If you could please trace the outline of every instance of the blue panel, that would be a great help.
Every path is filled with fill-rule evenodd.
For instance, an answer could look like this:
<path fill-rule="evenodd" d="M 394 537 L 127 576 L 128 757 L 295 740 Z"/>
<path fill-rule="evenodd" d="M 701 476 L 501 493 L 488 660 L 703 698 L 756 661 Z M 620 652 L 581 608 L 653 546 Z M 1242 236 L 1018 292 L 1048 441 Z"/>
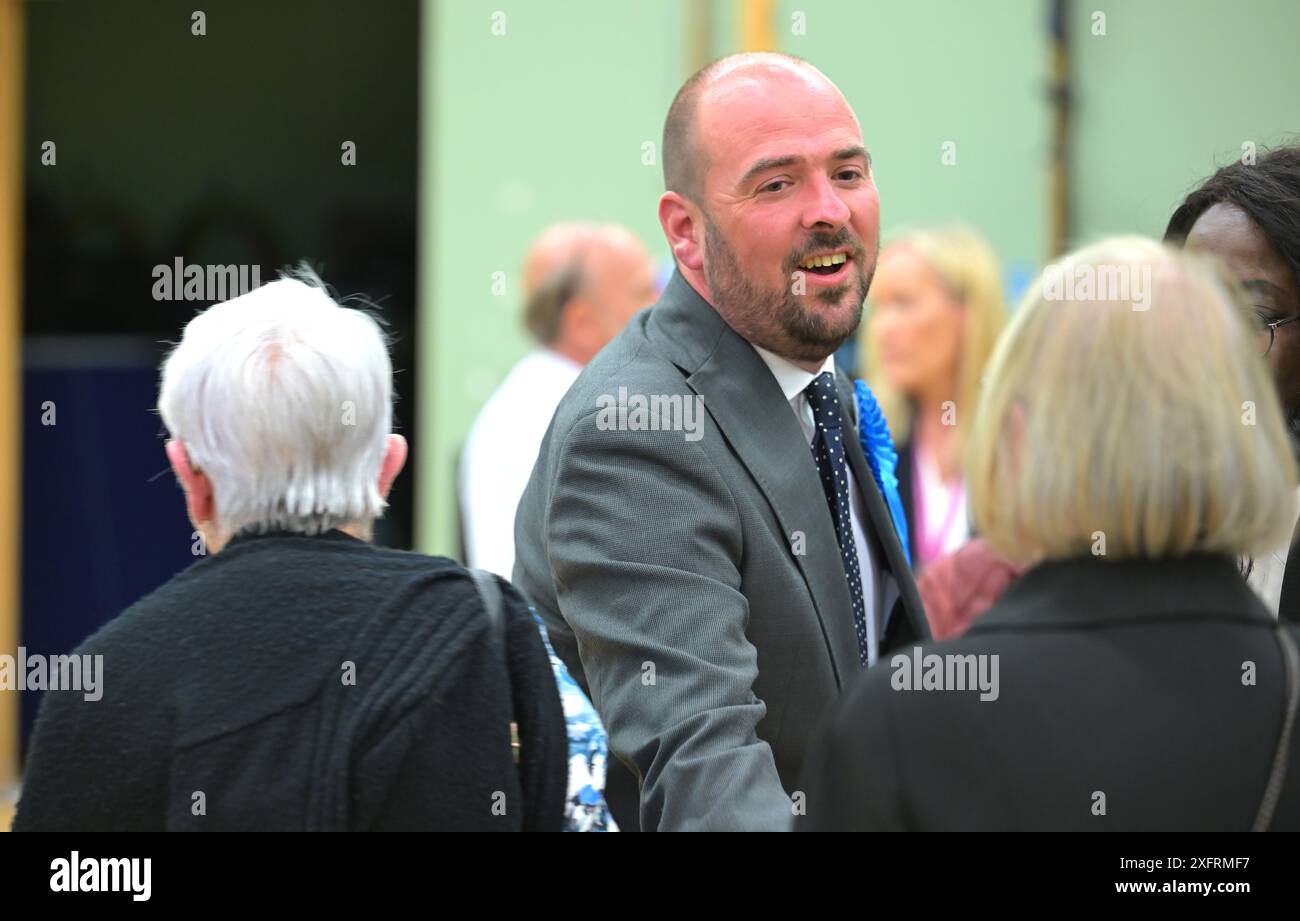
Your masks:
<path fill-rule="evenodd" d="M 24 374 L 21 642 L 31 654 L 66 654 L 103 623 L 195 561 L 183 496 L 164 458 L 161 422 L 154 411 L 158 373 L 152 365 L 133 368 L 68 368 L 29 370 Z M 22 737 L 25 744 L 39 703 L 39 693 L 22 694 Z M 54 403 L 55 425 L 42 425 L 43 403 Z"/>

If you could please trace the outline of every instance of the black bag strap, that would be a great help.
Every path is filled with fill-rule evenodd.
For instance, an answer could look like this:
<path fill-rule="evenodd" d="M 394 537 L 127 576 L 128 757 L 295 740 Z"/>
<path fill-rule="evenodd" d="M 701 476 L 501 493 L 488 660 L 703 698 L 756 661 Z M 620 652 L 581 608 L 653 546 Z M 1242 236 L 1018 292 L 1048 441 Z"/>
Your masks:
<path fill-rule="evenodd" d="M 1282 649 L 1285 674 L 1285 690 L 1286 700 L 1283 721 L 1269 777 L 1252 830 L 1257 831 L 1268 831 L 1285 782 L 1291 743 L 1291 736 L 1300 700 L 1300 653 L 1287 625 L 1279 622 L 1275 634 Z"/>
<path fill-rule="evenodd" d="M 475 581 L 489 621 L 493 645 L 502 661 L 506 660 L 506 645 L 504 631 L 504 619 L 502 597 L 499 583 L 495 574 L 481 569 L 468 570 Z M 510 725 L 512 752 L 515 763 L 519 765 L 521 758 L 518 723 L 513 720 Z"/>
<path fill-rule="evenodd" d="M 470 572 L 476 584 L 487 614 L 492 630 L 494 641 L 499 640 L 503 631 L 503 620 L 501 594 L 497 578 L 493 573 L 480 569 L 472 569 Z"/>

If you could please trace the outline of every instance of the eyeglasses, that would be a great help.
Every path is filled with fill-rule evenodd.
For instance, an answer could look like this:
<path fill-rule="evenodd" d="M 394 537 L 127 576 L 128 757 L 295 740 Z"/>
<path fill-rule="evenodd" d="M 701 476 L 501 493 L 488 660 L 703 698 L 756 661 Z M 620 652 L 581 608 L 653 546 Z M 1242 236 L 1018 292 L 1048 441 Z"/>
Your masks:
<path fill-rule="evenodd" d="M 1295 315 L 1281 319 L 1271 319 L 1260 313 L 1255 311 L 1255 319 L 1259 325 L 1261 337 L 1267 336 L 1267 343 L 1261 354 L 1266 355 L 1270 352 L 1275 340 L 1277 329 L 1300 320 L 1300 314 Z"/>

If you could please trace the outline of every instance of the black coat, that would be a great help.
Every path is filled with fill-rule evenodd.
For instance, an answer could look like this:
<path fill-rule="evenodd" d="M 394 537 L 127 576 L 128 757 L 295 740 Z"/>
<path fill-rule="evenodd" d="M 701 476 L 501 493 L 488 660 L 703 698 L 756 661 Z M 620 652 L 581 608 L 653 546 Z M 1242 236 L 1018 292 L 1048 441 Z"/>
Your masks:
<path fill-rule="evenodd" d="M 999 656 L 997 700 L 981 701 L 978 691 L 896 690 L 895 660 L 886 658 L 858 679 L 828 720 L 805 765 L 806 816 L 795 823 L 800 830 L 866 829 L 931 830 L 1250 830 L 1266 784 L 1284 713 L 1284 667 L 1274 621 L 1227 558 L 1205 557 L 1166 561 L 1112 562 L 1091 558 L 1040 564 L 1012 585 L 998 603 L 957 640 L 924 646 L 924 653 Z M 1272 828 L 1300 831 L 1300 735 L 1294 735 L 1285 785 Z"/>
<path fill-rule="evenodd" d="M 376 547 L 336 531 L 315 538 L 282 534 L 237 538 L 219 553 L 200 560 L 91 636 L 76 653 L 103 656 L 102 701 L 69 691 L 47 691 L 36 723 L 14 830 L 560 830 L 567 785 L 567 736 L 558 690 L 536 624 L 516 591 L 503 589 L 504 630 L 492 631 L 472 578 L 452 561 Z M 517 769 L 511 751 L 511 714 L 518 723 L 523 760 Z"/>

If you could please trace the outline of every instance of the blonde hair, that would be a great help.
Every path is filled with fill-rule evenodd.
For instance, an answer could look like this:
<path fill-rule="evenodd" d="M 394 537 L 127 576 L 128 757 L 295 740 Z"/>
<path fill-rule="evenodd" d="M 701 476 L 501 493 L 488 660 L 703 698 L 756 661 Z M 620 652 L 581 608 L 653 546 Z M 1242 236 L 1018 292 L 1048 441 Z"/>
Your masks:
<path fill-rule="evenodd" d="M 959 356 L 956 395 L 959 447 L 978 399 L 981 377 L 1007 318 L 999 264 L 995 253 L 981 235 L 961 224 L 907 231 L 890 240 L 888 246 L 906 246 L 916 251 L 936 274 L 953 299 L 964 305 L 965 317 Z M 906 440 L 910 432 L 912 411 L 907 398 L 886 382 L 868 323 L 863 322 L 859 350 L 866 356 L 865 367 L 868 383 L 880 404 L 896 445 Z"/>
<path fill-rule="evenodd" d="M 1271 377 L 1260 354 L 1260 340 L 1234 282 L 1213 264 L 1141 237 L 1104 240 L 1049 267 L 1031 288 L 993 354 L 965 464 L 971 509 L 977 529 L 998 551 L 1017 561 L 1099 554 L 1111 559 L 1176 557 L 1196 553 L 1243 555 L 1269 549 L 1287 540 L 1294 524 L 1295 462 Z"/>

